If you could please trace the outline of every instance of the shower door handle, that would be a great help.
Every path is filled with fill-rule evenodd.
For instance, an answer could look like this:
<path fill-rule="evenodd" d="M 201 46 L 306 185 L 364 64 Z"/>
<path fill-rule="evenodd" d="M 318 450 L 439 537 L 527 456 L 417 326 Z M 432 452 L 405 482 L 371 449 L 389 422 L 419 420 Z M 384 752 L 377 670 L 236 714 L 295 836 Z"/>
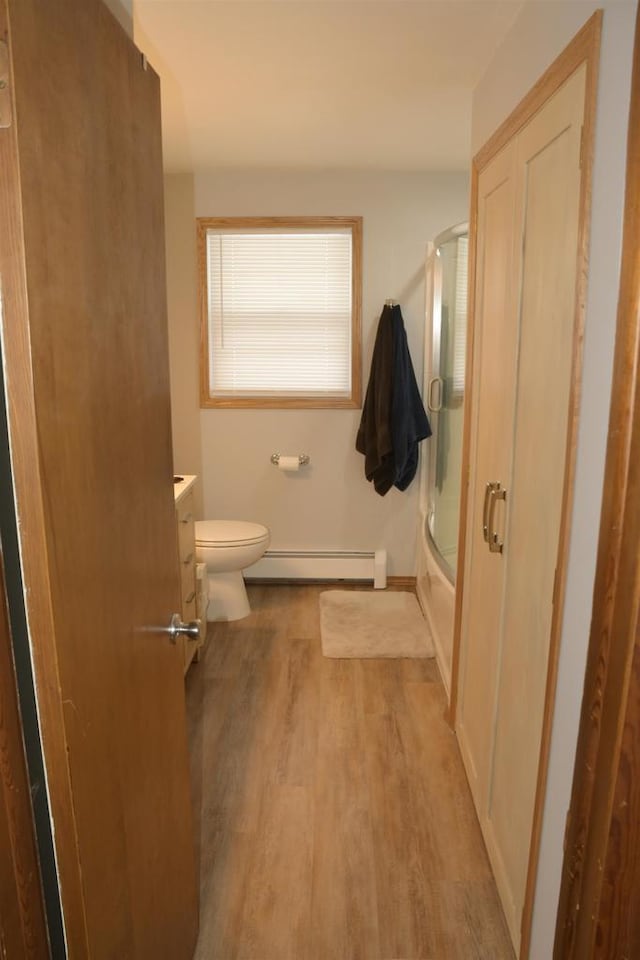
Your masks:
<path fill-rule="evenodd" d="M 427 396 L 427 406 L 430 411 L 435 413 L 440 412 L 442 408 L 444 383 L 442 378 L 438 376 L 431 378 L 428 385 Z M 436 384 L 439 384 L 437 405 L 434 404 L 433 399 L 433 389 Z"/>
<path fill-rule="evenodd" d="M 489 519 L 488 525 L 490 529 L 489 538 L 489 551 L 493 553 L 503 553 L 504 541 L 500 541 L 497 531 L 495 529 L 495 505 L 497 500 L 506 501 L 506 490 L 501 489 L 501 484 L 498 482 L 494 484 L 490 494 Z"/>

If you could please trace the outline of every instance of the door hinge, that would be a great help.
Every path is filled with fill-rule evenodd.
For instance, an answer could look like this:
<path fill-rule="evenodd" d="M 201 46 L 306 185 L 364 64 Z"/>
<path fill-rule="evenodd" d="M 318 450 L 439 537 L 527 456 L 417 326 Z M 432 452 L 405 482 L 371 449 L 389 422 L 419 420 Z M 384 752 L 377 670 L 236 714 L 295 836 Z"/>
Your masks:
<path fill-rule="evenodd" d="M 556 567 L 554 572 L 554 576 L 552 596 L 552 606 L 555 606 L 557 601 L 558 583 L 559 578 L 558 575 L 558 568 Z"/>
<path fill-rule="evenodd" d="M 583 169 L 584 139 L 584 125 L 581 126 L 580 135 L 579 162 L 579 169 Z"/>
<path fill-rule="evenodd" d="M 9 128 L 12 124 L 12 103 L 10 85 L 10 73 L 9 52 L 6 40 L 0 38 L 0 129 Z"/>

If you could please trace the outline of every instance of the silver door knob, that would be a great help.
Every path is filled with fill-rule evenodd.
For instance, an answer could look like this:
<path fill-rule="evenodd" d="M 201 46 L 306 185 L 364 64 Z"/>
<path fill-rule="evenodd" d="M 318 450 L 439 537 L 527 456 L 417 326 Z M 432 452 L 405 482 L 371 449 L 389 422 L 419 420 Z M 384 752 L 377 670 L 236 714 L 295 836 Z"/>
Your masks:
<path fill-rule="evenodd" d="M 198 640 L 200 635 L 201 620 L 195 620 L 187 622 L 182 622 L 179 613 L 174 613 L 171 619 L 169 627 L 166 630 L 170 637 L 171 642 L 175 644 L 179 636 L 185 636 L 190 640 Z"/>

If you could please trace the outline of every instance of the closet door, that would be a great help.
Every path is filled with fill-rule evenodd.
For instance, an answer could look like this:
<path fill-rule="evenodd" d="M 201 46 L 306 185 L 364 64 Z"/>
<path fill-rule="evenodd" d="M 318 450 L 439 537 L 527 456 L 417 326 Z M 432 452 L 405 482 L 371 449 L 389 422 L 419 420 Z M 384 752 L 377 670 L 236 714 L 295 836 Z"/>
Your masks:
<path fill-rule="evenodd" d="M 516 326 L 513 321 L 518 286 L 515 271 L 516 252 L 514 242 L 516 143 L 511 143 L 495 157 L 479 177 L 477 219 L 476 328 L 472 407 L 474 422 L 472 427 L 470 524 L 467 535 L 463 628 L 467 635 L 462 648 L 457 732 L 475 802 L 479 810 L 485 808 L 494 725 L 493 709 L 498 671 L 500 622 L 505 559 L 499 551 L 491 552 L 485 538 L 484 523 L 488 518 L 490 483 L 507 484 L 511 466 L 511 448 L 505 439 L 512 436 L 515 388 Z"/>
<path fill-rule="evenodd" d="M 561 527 L 572 372 L 580 197 L 580 146 L 584 110 L 586 67 L 577 70 L 479 175 L 474 378 L 470 488 L 457 731 L 478 814 L 514 945 L 519 951 L 545 706 L 555 573 Z"/>
<path fill-rule="evenodd" d="M 493 853 L 496 876 L 514 940 L 518 942 L 525 892 L 545 703 L 556 562 L 561 524 L 572 366 L 580 189 L 580 154 L 586 70 L 583 66 L 529 123 L 517 140 L 518 181 L 517 216 L 522 245 L 519 350 L 511 487 L 508 494 L 509 521 L 503 620 L 492 767 L 486 815 L 488 844 Z"/>

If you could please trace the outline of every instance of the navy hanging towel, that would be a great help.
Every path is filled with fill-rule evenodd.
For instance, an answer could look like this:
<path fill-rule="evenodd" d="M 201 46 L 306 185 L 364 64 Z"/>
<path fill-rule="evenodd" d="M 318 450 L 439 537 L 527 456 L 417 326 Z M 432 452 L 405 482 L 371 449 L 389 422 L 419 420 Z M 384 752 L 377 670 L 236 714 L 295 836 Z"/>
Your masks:
<path fill-rule="evenodd" d="M 430 436 L 432 431 L 420 396 L 410 355 L 403 319 L 399 305 L 385 305 L 381 315 L 375 342 L 370 375 L 359 429 L 356 440 L 356 449 L 365 456 L 365 475 L 383 497 L 394 484 L 401 491 L 407 489 L 416 474 L 418 463 L 418 443 Z"/>

